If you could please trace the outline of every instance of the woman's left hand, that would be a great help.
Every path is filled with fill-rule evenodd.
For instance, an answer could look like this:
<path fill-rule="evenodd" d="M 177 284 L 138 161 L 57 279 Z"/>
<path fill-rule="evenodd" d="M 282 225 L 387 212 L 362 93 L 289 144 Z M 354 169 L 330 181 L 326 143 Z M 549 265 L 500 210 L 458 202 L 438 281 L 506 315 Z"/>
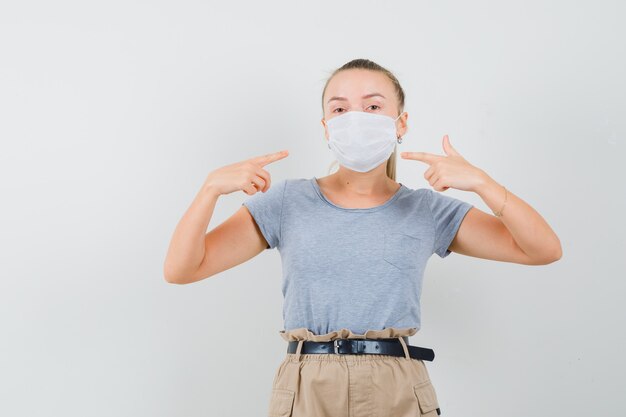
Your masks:
<path fill-rule="evenodd" d="M 410 159 L 424 162 L 431 166 L 424 172 L 424 177 L 436 191 L 444 191 L 449 188 L 453 188 L 466 191 L 476 191 L 478 187 L 486 181 L 487 174 L 482 170 L 472 165 L 461 156 L 459 152 L 454 149 L 450 143 L 448 135 L 444 135 L 443 140 L 443 148 L 446 155 L 439 155 L 423 152 L 401 152 L 400 156 L 404 159 Z"/>

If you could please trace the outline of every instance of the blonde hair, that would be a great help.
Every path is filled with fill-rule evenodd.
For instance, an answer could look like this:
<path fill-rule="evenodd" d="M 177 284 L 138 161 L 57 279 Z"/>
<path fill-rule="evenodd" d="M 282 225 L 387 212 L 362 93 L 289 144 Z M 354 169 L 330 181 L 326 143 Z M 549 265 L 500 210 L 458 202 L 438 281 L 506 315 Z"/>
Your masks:
<path fill-rule="evenodd" d="M 324 113 L 324 104 L 323 100 L 325 92 L 330 81 L 338 72 L 351 69 L 362 69 L 381 72 L 388 77 L 394 86 L 398 102 L 399 115 L 403 112 L 405 101 L 405 94 L 398 80 L 392 72 L 376 63 L 367 59 L 355 59 L 346 63 L 332 72 L 326 82 L 322 91 L 322 116 Z M 396 179 L 397 143 L 393 151 L 386 164 L 386 175 L 395 181 Z M 339 163 L 335 161 L 329 166 L 329 174 L 333 165 Z"/>

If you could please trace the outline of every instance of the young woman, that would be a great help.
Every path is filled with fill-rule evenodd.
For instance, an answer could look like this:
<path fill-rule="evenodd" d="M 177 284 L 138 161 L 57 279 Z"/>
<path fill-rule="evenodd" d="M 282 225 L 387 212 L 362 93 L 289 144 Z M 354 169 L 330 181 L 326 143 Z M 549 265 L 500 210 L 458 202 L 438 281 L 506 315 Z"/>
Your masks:
<path fill-rule="evenodd" d="M 393 74 L 372 61 L 356 58 L 333 72 L 322 91 L 323 124 L 326 143 L 340 164 L 336 172 L 325 177 L 284 179 L 272 185 L 267 166 L 289 155 L 286 151 L 263 155 L 216 169 L 209 176 L 175 230 L 164 267 L 166 281 L 179 284 L 195 282 L 243 263 L 266 249 L 279 249 L 283 265 L 284 329 L 278 333 L 288 344 L 286 357 L 275 372 L 268 412 L 270 417 L 436 416 L 442 413 L 424 361 L 434 360 L 433 350 L 408 344 L 408 338 L 420 329 L 420 302 L 423 274 L 428 259 L 434 253 L 443 258 L 454 252 L 485 259 L 531 265 L 549 264 L 561 258 L 560 240 L 538 212 L 482 170 L 466 161 L 444 135 L 442 155 L 419 152 L 402 152 L 401 157 L 424 164 L 424 177 L 434 189 L 412 189 L 396 181 L 396 149 L 408 127 L 403 90 Z M 241 190 L 250 196 L 230 218 L 206 233 L 218 196 Z M 441 193 L 450 188 L 477 193 L 495 215 L 488 214 L 468 203 Z"/>

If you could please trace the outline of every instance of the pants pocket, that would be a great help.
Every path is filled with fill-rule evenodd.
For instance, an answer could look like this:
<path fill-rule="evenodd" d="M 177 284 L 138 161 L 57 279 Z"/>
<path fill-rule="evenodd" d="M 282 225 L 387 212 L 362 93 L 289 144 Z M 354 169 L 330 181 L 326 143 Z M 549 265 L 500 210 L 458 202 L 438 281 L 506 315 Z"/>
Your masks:
<path fill-rule="evenodd" d="M 420 416 L 429 417 L 433 417 L 441 414 L 435 390 L 430 379 L 427 380 L 413 386 L 414 393 L 418 400 L 420 411 Z"/>
<path fill-rule="evenodd" d="M 271 392 L 271 396 L 270 400 L 268 413 L 269 417 L 290 417 L 292 413 L 292 409 L 295 395 L 295 391 L 279 388 L 273 388 Z"/>

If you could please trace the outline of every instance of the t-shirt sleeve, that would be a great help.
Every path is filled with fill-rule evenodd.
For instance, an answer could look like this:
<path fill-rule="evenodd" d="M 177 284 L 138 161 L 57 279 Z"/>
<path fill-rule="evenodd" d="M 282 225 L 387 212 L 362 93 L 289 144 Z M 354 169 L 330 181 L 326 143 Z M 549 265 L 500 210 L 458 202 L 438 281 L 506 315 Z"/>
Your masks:
<path fill-rule="evenodd" d="M 281 225 L 282 211 L 284 192 L 286 185 L 286 180 L 281 180 L 271 184 L 269 189 L 264 193 L 260 191 L 248 197 L 242 204 L 247 207 L 266 240 L 268 244 L 267 249 L 272 249 L 279 245 L 281 234 Z"/>
<path fill-rule="evenodd" d="M 447 257 L 451 252 L 448 248 L 452 242 L 466 214 L 473 206 L 472 204 L 441 193 L 430 189 L 430 199 L 429 203 L 432 216 L 435 236 L 434 243 L 433 252 L 442 258 Z"/>

